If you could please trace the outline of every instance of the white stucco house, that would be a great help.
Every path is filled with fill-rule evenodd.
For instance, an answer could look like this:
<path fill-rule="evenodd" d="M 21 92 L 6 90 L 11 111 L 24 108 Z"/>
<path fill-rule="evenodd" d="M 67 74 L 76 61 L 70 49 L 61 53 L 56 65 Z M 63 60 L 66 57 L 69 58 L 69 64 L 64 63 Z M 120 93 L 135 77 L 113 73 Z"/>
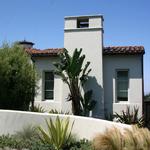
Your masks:
<path fill-rule="evenodd" d="M 86 60 L 91 61 L 90 67 L 92 70 L 90 74 L 91 78 L 89 82 L 89 88 L 93 90 L 93 97 L 97 102 L 96 106 L 92 113 L 93 116 L 103 118 L 108 115 L 116 112 L 120 113 L 127 105 L 132 106 L 138 106 L 140 114 L 142 114 L 143 104 L 143 62 L 144 46 L 115 46 L 105 47 L 103 44 L 103 36 L 104 32 L 103 23 L 104 20 L 102 15 L 91 15 L 89 16 L 73 16 L 64 18 L 64 46 L 71 54 L 75 48 L 81 48 L 83 49 L 82 53 L 86 55 Z M 27 48 L 27 52 L 31 55 L 32 59 L 36 66 L 40 77 L 38 84 L 39 89 L 35 98 L 35 103 L 43 106 L 44 108 L 49 110 L 50 108 L 57 109 L 65 111 L 71 110 L 70 102 L 65 101 L 69 92 L 66 85 L 63 82 L 60 77 L 53 74 L 54 67 L 53 62 L 59 61 L 58 53 L 64 48 L 50 48 L 43 50 L 37 49 L 32 47 L 33 43 L 31 42 L 23 41 L 19 43 Z"/>

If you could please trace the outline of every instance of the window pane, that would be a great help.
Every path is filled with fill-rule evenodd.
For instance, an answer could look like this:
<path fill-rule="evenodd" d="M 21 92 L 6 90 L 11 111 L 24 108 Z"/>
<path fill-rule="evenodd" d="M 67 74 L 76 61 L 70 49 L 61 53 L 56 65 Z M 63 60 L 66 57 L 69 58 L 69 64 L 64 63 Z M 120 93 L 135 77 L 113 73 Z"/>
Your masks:
<path fill-rule="evenodd" d="M 45 91 L 45 99 L 53 99 L 53 91 Z"/>
<path fill-rule="evenodd" d="M 53 72 L 45 72 L 45 76 L 44 87 L 44 98 L 47 99 L 53 99 L 54 91 L 54 76 Z"/>
<path fill-rule="evenodd" d="M 54 82 L 52 81 L 45 81 L 45 90 L 53 90 L 54 86 Z"/>
<path fill-rule="evenodd" d="M 128 99 L 128 71 L 118 71 L 117 74 L 117 100 L 122 101 L 127 101 Z"/>
<path fill-rule="evenodd" d="M 127 80 L 125 81 L 118 81 L 118 90 L 127 90 L 128 88 L 128 83 L 127 85 L 128 81 Z"/>
<path fill-rule="evenodd" d="M 54 74 L 51 72 L 45 72 L 45 80 L 54 80 Z"/>

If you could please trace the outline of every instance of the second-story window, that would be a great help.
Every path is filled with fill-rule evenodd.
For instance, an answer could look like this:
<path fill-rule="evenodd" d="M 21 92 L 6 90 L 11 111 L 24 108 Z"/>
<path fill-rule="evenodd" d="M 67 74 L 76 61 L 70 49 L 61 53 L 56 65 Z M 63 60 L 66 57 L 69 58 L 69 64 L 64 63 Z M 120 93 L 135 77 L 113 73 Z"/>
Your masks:
<path fill-rule="evenodd" d="M 88 28 L 89 26 L 89 19 L 87 18 L 78 18 L 77 21 L 77 28 Z"/>

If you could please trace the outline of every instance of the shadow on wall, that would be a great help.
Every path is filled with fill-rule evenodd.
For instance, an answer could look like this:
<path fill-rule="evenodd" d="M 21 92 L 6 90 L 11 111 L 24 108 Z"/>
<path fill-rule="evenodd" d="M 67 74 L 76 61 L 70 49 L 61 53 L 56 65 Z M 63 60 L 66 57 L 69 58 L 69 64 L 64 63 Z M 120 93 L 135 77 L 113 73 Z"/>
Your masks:
<path fill-rule="evenodd" d="M 89 78 L 87 82 L 86 82 L 84 87 L 84 91 L 92 90 L 93 92 L 92 98 L 96 101 L 96 105 L 92 112 L 92 117 L 101 118 L 103 119 L 104 117 L 104 100 L 103 93 L 103 89 L 99 83 L 98 83 L 96 78 L 93 76 L 89 76 Z"/>

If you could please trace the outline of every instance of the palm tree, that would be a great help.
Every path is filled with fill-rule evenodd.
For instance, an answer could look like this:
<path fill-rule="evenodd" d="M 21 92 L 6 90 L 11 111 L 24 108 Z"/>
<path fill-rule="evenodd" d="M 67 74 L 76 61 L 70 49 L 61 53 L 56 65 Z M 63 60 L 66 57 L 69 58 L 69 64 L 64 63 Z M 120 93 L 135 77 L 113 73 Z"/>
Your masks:
<path fill-rule="evenodd" d="M 55 68 L 56 66 L 55 74 L 61 76 L 62 80 L 67 84 L 70 91 L 70 93 L 68 96 L 68 101 L 72 101 L 72 111 L 74 115 L 86 115 L 88 111 L 92 110 L 93 109 L 95 105 L 95 101 L 92 100 L 92 90 L 88 91 L 82 96 L 81 92 L 85 83 L 88 79 L 88 76 L 91 70 L 92 69 L 88 69 L 90 62 L 87 62 L 83 68 L 83 64 L 85 59 L 85 55 L 81 55 L 82 49 L 79 50 L 79 52 L 76 48 L 72 56 L 69 55 L 67 50 L 65 48 L 64 50 L 60 55 L 60 62 L 54 64 Z"/>

